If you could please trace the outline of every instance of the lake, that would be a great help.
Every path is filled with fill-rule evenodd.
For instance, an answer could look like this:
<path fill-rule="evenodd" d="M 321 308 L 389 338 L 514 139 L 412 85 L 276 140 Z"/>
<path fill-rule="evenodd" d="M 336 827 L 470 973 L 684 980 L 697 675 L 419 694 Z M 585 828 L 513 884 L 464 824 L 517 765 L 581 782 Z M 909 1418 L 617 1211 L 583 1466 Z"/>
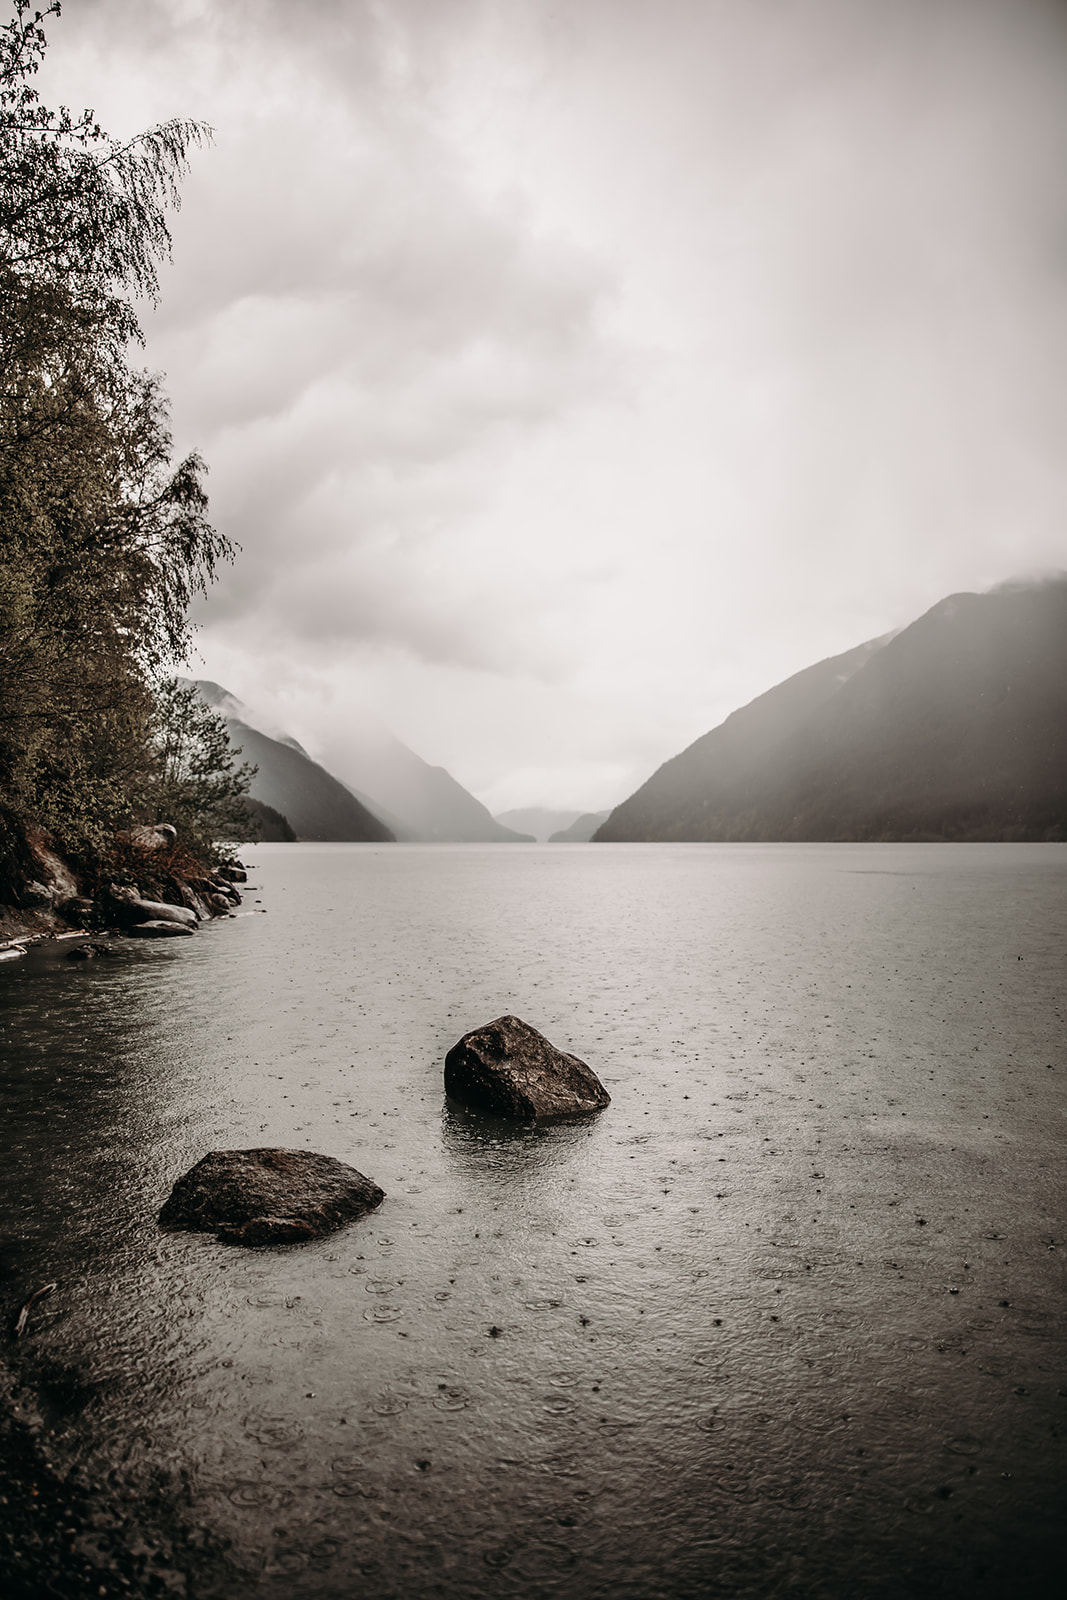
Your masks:
<path fill-rule="evenodd" d="M 131 1593 L 209 1597 L 600 1597 L 646 1600 L 1048 1595 L 1060 1592 L 1066 1423 L 1063 1271 L 1067 845 L 381 846 L 255 846 L 242 913 L 180 941 L 115 940 L 115 955 L 75 964 L 58 944 L 0 968 L 3 1099 L 2 1278 L 4 1317 L 50 1280 L 21 1340 L 3 1345 L 20 1424 L 6 1495 L 21 1509 L 6 1557 L 29 1594 Z M 387 1191 L 381 1210 L 312 1245 L 254 1252 L 156 1226 L 172 1182 L 208 1150 L 267 1144 L 319 1150 L 350 1162 Z M 590 1063 L 613 1097 L 600 1117 L 545 1129 L 490 1123 L 444 1102 L 444 1052 L 467 1030 L 511 1011 Z"/>

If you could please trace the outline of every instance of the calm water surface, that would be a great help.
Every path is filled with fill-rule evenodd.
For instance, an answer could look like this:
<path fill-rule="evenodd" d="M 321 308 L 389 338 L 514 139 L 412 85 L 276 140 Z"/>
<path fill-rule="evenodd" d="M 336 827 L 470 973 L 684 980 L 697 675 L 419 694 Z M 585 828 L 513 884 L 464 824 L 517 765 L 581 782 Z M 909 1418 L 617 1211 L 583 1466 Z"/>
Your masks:
<path fill-rule="evenodd" d="M 1067 846 L 257 846 L 242 916 L 173 943 L 118 942 L 114 958 L 70 964 L 53 949 L 0 969 L 4 1163 L 0 1182 L 4 1315 L 43 1281 L 59 1283 L 5 1357 L 48 1457 L 78 1499 L 143 1546 L 144 1589 L 193 1596 L 682 1598 L 1055 1594 L 1067 1422 L 1062 1272 Z M 207 1150 L 264 1144 L 312 1148 L 348 1160 L 387 1190 L 381 1211 L 314 1245 L 255 1252 L 158 1229 L 154 1219 L 174 1180 Z M 518 1013 L 596 1069 L 614 1100 L 597 1120 L 535 1132 L 476 1120 L 443 1102 L 442 1057 L 464 1031 L 507 1011 Z"/>

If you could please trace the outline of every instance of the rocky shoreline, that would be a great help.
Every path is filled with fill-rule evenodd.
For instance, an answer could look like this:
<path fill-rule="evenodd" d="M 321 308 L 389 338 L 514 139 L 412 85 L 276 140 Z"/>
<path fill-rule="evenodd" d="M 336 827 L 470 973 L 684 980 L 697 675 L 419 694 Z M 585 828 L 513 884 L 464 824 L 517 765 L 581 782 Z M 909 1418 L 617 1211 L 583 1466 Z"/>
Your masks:
<path fill-rule="evenodd" d="M 0 1357 L 0 1450 L 5 1464 L 0 1483 L 0 1577 L 11 1600 L 90 1600 L 134 1594 L 153 1597 L 224 1592 L 234 1573 L 217 1540 L 197 1529 L 180 1476 L 165 1484 L 131 1484 L 120 1505 L 112 1491 L 96 1494 L 88 1484 L 75 1482 L 48 1447 L 48 1417 L 42 1415 L 32 1373 L 12 1364 Z M 29 862 L 0 909 L 0 963 L 15 962 L 35 948 L 69 944 L 67 959 L 85 960 L 108 953 L 112 937 L 189 937 L 205 922 L 232 915 L 242 899 L 236 884 L 247 882 L 247 870 L 237 861 L 209 869 L 181 843 L 173 826 L 133 828 L 116 839 L 106 872 L 80 873 L 41 836 L 27 840 Z"/>
<path fill-rule="evenodd" d="M 11 894 L 12 903 L 0 906 L 0 962 L 16 960 L 33 946 L 53 941 L 84 939 L 86 934 L 122 934 L 142 938 L 184 937 L 194 934 L 201 923 L 231 915 L 242 899 L 236 884 L 247 882 L 247 870 L 237 861 L 208 868 L 184 846 L 171 824 L 138 827 L 117 836 L 109 865 L 110 874 L 98 873 L 94 879 L 78 873 L 42 837 L 28 842 L 31 862 Z M 97 953 L 90 943 L 70 952 L 84 960 Z"/>

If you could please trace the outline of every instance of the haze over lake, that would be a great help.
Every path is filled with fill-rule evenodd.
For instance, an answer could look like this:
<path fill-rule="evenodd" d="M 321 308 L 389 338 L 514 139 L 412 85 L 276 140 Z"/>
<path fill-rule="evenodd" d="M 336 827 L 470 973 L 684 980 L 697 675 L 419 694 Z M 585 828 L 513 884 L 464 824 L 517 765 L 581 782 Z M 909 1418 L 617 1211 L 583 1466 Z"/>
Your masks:
<path fill-rule="evenodd" d="M 38 1441 L 77 1503 L 136 1542 L 146 1595 L 180 1572 L 190 1596 L 561 1596 L 645 1600 L 731 1596 L 1043 1596 L 1053 1591 L 1065 1455 L 1061 1227 L 1067 847 L 1060 845 L 305 846 L 257 846 L 242 916 L 170 944 L 116 941 L 112 958 L 68 964 L 53 945 L 0 973 L 0 1043 L 6 1104 L 2 1177 L 6 1308 L 55 1280 L 11 1356 L 25 1414 L 38 1413 Z M 258 1252 L 156 1227 L 171 1183 L 207 1150 L 267 1144 L 319 1150 L 352 1163 L 387 1191 L 381 1210 L 317 1244 Z M 600 1117 L 548 1129 L 512 1128 L 467 1116 L 443 1101 L 442 1058 L 463 1032 L 511 1011 L 593 1066 L 613 1097 Z"/>

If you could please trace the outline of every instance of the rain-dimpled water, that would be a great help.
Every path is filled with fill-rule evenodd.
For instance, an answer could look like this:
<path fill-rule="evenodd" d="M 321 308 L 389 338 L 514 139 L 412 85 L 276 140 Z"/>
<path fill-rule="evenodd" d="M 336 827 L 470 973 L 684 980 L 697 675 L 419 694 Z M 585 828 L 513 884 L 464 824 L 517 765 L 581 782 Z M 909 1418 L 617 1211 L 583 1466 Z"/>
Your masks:
<path fill-rule="evenodd" d="M 1055 1593 L 1067 1421 L 1062 1278 L 1067 846 L 1065 845 L 256 846 L 240 913 L 181 941 L 113 940 L 111 955 L 70 963 L 62 941 L 1 968 L 4 1315 L 54 1280 L 4 1357 L 40 1448 L 72 1496 L 140 1550 L 146 1590 L 200 1597 L 584 1597 L 897 1597 Z M 314 1243 L 256 1250 L 157 1225 L 172 1183 L 207 1151 L 267 1145 L 320 1151 L 352 1164 L 387 1192 L 379 1210 Z M 495 1123 L 445 1101 L 442 1060 L 463 1033 L 511 1012 L 593 1067 L 613 1098 L 601 1115 L 548 1126 Z"/>

